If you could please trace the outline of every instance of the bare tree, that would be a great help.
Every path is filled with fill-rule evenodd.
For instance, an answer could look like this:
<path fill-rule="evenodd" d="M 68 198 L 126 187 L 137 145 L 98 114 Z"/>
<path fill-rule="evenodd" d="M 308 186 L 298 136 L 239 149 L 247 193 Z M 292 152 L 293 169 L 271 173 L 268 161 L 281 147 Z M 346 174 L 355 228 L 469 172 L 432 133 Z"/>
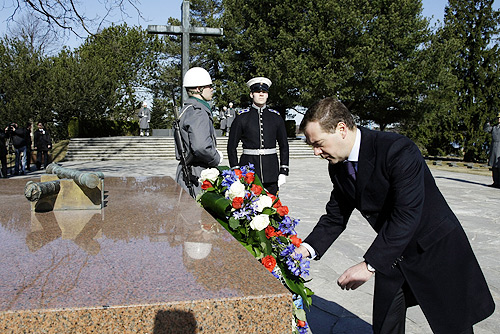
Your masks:
<path fill-rule="evenodd" d="M 99 4 L 103 6 L 102 14 L 89 17 L 82 8 L 85 0 L 4 0 L 2 10 L 11 9 L 12 13 L 9 18 L 10 22 L 16 22 L 17 16 L 27 13 L 35 14 L 38 18 L 46 23 L 48 28 L 57 34 L 61 31 L 72 33 L 81 38 L 83 34 L 92 35 L 99 31 L 106 25 L 110 23 L 109 17 L 116 13 L 120 14 L 123 19 L 113 22 L 120 23 L 126 18 L 132 17 L 127 12 L 131 9 L 136 12 L 138 16 L 142 18 L 142 14 L 136 5 L 140 4 L 139 0 L 99 0 Z"/>
<path fill-rule="evenodd" d="M 39 51 L 44 54 L 49 54 L 57 51 L 59 47 L 58 38 L 58 34 L 48 26 L 46 22 L 42 20 L 34 13 L 26 13 L 15 21 L 13 25 L 9 25 L 8 30 L 9 37 L 17 38 L 25 42 L 25 45 L 31 46 L 31 49 Z"/>

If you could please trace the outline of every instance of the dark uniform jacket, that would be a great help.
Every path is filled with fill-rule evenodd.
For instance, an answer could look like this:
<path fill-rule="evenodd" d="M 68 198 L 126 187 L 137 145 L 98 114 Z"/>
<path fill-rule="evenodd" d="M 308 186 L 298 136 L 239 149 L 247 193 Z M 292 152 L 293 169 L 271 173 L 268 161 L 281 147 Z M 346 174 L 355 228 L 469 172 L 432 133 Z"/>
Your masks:
<path fill-rule="evenodd" d="M 204 169 L 218 166 L 221 159 L 216 147 L 216 143 L 215 130 L 213 126 L 213 120 L 211 111 L 207 103 L 195 98 L 191 97 L 186 101 L 179 117 L 180 124 L 180 132 L 185 152 L 185 158 L 188 165 L 190 166 L 192 174 L 191 180 L 193 181 L 196 195 L 201 189 L 201 185 L 197 181 Z M 176 175 L 176 181 L 186 190 L 187 190 L 182 173 L 182 166 L 179 164 Z M 176 146 L 176 157 L 180 161 L 179 150 Z"/>
<path fill-rule="evenodd" d="M 231 127 L 227 148 L 229 163 L 232 168 L 236 168 L 250 163 L 254 164 L 255 172 L 263 183 L 268 183 L 277 182 L 279 174 L 288 175 L 289 167 L 289 149 L 285 125 L 284 121 L 279 112 L 265 107 L 258 110 L 254 105 L 250 108 L 239 111 Z M 281 167 L 279 163 L 277 154 L 254 155 L 243 154 L 238 162 L 237 148 L 241 139 L 243 149 L 275 149 L 278 142 L 280 155 Z"/>
<path fill-rule="evenodd" d="M 392 300 L 405 281 L 415 296 L 434 333 L 459 333 L 492 314 L 494 303 L 486 282 L 463 228 L 440 192 L 417 146 L 407 138 L 397 134 L 376 131 L 360 128 L 362 134 L 356 182 L 349 179 L 343 163 L 329 164 L 329 172 L 334 187 L 326 207 L 326 214 L 322 216 L 312 232 L 304 241 L 314 248 L 319 259 L 343 231 L 354 208 L 358 209 L 378 234 L 364 256 L 365 260 L 376 269 L 373 320 L 374 333 L 378 333 Z"/>

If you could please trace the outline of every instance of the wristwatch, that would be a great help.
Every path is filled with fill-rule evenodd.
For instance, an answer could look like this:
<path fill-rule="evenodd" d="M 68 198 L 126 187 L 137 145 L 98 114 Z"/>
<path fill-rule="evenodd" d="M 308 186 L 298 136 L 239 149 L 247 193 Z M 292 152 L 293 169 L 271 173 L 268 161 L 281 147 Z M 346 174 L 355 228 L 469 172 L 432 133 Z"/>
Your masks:
<path fill-rule="evenodd" d="M 367 268 L 367 270 L 373 273 L 375 273 L 376 269 L 375 271 L 375 268 L 365 261 Z"/>

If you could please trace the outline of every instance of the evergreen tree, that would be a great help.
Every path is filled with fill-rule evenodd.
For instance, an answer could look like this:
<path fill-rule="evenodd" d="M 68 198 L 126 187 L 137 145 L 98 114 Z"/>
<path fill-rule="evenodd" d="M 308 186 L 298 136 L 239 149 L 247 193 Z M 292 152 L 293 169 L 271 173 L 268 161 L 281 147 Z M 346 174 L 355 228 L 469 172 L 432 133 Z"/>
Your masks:
<path fill-rule="evenodd" d="M 494 0 L 450 0 L 445 10 L 443 33 L 452 54 L 449 60 L 447 68 L 452 72 L 457 81 L 454 93 L 457 98 L 450 111 L 456 120 L 455 141 L 459 142 L 464 149 L 464 161 L 486 160 L 485 148 L 488 143 L 488 135 L 482 130 L 485 122 L 493 117 L 500 110 L 498 103 L 499 91 L 498 83 L 499 77 L 498 68 L 499 52 L 498 45 L 494 39 L 498 35 L 499 21 L 499 12 L 492 8 Z"/>

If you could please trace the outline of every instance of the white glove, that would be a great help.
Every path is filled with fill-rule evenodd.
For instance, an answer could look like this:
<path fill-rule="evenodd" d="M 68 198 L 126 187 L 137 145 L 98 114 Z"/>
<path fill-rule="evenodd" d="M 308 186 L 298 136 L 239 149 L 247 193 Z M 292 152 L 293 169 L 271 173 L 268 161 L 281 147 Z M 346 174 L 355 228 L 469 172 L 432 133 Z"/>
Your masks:
<path fill-rule="evenodd" d="M 286 183 L 286 175 L 282 174 L 279 174 L 278 181 L 278 187 L 280 187 L 284 184 Z"/>
<path fill-rule="evenodd" d="M 224 157 L 222 152 L 221 151 L 217 149 L 217 153 L 219 154 L 220 158 L 219 165 L 222 165 Z"/>

